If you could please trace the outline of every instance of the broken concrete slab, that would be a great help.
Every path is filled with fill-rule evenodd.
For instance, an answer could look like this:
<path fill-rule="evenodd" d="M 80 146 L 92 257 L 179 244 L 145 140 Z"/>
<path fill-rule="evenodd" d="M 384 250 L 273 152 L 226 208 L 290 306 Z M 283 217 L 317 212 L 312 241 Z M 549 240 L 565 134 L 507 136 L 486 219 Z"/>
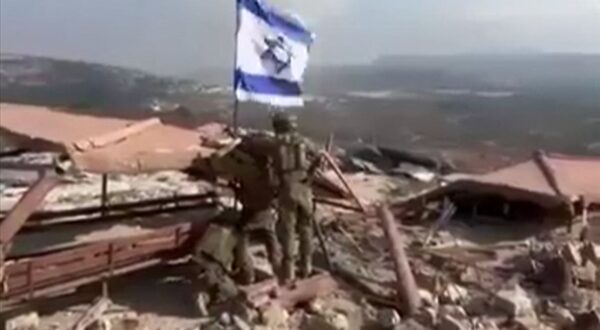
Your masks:
<path fill-rule="evenodd" d="M 324 314 L 312 315 L 306 315 L 303 320 L 301 326 L 301 330 L 350 330 L 350 325 L 345 315 L 332 311 L 328 311 Z"/>
<path fill-rule="evenodd" d="M 37 312 L 30 312 L 30 313 L 19 315 L 8 320 L 5 322 L 4 326 L 6 330 L 37 330 L 40 325 L 40 320 L 39 316 Z"/>
<path fill-rule="evenodd" d="M 515 317 L 536 315 L 534 309 L 533 303 L 529 297 L 526 291 L 517 284 L 515 284 L 513 288 L 501 290 L 496 294 L 495 306 L 512 317 Z"/>
<path fill-rule="evenodd" d="M 459 320 L 455 318 L 450 315 L 444 315 L 446 316 L 442 316 L 440 322 L 437 327 L 438 330 L 469 330 L 469 325 L 465 322 Z"/>
<path fill-rule="evenodd" d="M 420 268 L 415 270 L 414 275 L 418 286 L 434 294 L 438 294 L 441 290 L 442 282 L 441 278 L 437 272 L 431 269 L 425 268 Z"/>
<path fill-rule="evenodd" d="M 269 305 L 261 311 L 260 315 L 261 323 L 271 329 L 283 330 L 288 329 L 288 323 L 289 315 L 285 308 L 280 305 L 275 303 Z"/>
<path fill-rule="evenodd" d="M 415 320 L 422 325 L 429 328 L 432 328 L 437 324 L 438 314 L 435 308 L 430 307 L 426 307 L 426 308 L 421 309 L 419 313 L 415 316 Z"/>
<path fill-rule="evenodd" d="M 399 314 L 395 309 L 390 308 L 387 308 L 379 310 L 377 318 L 378 320 L 378 324 L 384 329 L 394 329 L 402 320 Z"/>
<path fill-rule="evenodd" d="M 470 284 L 477 283 L 479 282 L 479 278 L 477 272 L 477 270 L 473 267 L 468 267 L 463 271 L 461 272 L 460 277 L 460 282 L 463 284 Z"/>
<path fill-rule="evenodd" d="M 468 299 L 466 303 L 464 303 L 464 308 L 468 315 L 475 316 L 480 316 L 486 314 L 488 308 L 490 304 L 490 301 L 488 297 L 480 296 L 473 296 Z"/>
<path fill-rule="evenodd" d="M 578 286 L 582 287 L 591 288 L 596 288 L 597 275 L 598 271 L 598 267 L 591 263 L 586 263 L 586 266 L 575 266 L 571 268 L 571 270 Z"/>
<path fill-rule="evenodd" d="M 580 253 L 582 257 L 584 265 L 588 262 L 588 261 L 593 263 L 600 267 L 600 245 L 592 243 L 593 242 L 587 242 L 585 243 L 584 243 L 580 251 Z"/>
<path fill-rule="evenodd" d="M 469 295 L 468 290 L 461 286 L 453 283 L 449 283 L 444 290 L 440 296 L 440 302 L 450 304 L 456 304 L 461 303 L 467 300 Z"/>
<path fill-rule="evenodd" d="M 463 320 L 468 319 L 468 316 L 466 312 L 463 307 L 456 305 L 444 305 L 440 306 L 440 313 L 439 311 L 440 316 L 444 316 L 449 315 L 459 320 Z"/>
<path fill-rule="evenodd" d="M 427 290 L 423 289 L 418 289 L 419 295 L 421 299 L 421 300 L 425 306 L 433 307 L 437 307 L 438 305 L 438 301 L 437 297 Z"/>
<path fill-rule="evenodd" d="M 582 257 L 579 250 L 575 244 L 571 242 L 563 246 L 563 247 L 560 252 L 562 257 L 568 262 L 575 265 L 581 265 L 582 263 Z"/>

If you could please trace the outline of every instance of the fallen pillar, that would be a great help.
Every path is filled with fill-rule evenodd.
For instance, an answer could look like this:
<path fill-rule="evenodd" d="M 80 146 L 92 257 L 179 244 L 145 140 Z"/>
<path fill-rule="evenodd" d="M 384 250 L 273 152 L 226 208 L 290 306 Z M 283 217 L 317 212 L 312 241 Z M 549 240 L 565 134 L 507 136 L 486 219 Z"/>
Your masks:
<path fill-rule="evenodd" d="M 415 314 L 420 306 L 421 302 L 416 283 L 410 268 L 406 254 L 404 249 L 403 240 L 396 226 L 395 219 L 385 204 L 378 207 L 378 215 L 382 223 L 382 226 L 388 240 L 395 269 L 397 284 L 397 302 L 400 310 L 404 316 L 409 316 Z"/>

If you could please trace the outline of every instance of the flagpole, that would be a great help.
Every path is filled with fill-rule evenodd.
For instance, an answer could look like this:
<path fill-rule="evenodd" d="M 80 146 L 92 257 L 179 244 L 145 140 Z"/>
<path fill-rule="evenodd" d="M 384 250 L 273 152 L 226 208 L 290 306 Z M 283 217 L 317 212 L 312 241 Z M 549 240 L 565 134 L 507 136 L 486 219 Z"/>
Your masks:
<path fill-rule="evenodd" d="M 237 59 L 237 54 L 238 50 L 237 41 L 239 25 L 239 0 L 235 0 L 236 3 L 235 8 L 235 15 L 236 19 L 235 23 L 234 42 L 234 48 L 233 71 L 233 81 L 232 86 L 233 86 L 232 90 L 234 102 L 233 107 L 234 107 L 233 112 L 232 124 L 233 128 L 233 133 L 236 138 L 240 132 L 238 127 L 239 123 L 239 102 L 236 95 L 236 81 Z"/>

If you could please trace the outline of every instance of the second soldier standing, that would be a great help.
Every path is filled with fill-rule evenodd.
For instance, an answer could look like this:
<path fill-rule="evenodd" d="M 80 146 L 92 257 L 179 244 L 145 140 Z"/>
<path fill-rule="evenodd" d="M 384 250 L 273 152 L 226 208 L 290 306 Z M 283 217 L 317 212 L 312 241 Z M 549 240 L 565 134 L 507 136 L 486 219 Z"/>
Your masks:
<path fill-rule="evenodd" d="M 279 220 L 282 227 L 281 240 L 283 259 L 281 265 L 281 279 L 286 282 L 294 280 L 296 276 L 296 264 L 295 241 L 297 235 L 299 240 L 299 277 L 308 277 L 312 271 L 312 219 L 314 215 L 313 194 L 311 184 L 311 178 L 318 166 L 318 158 L 310 165 L 307 156 L 307 144 L 297 131 L 297 125 L 295 117 L 285 113 L 276 113 L 272 120 L 276 143 L 275 153 L 273 161 L 278 183 L 278 206 Z"/>

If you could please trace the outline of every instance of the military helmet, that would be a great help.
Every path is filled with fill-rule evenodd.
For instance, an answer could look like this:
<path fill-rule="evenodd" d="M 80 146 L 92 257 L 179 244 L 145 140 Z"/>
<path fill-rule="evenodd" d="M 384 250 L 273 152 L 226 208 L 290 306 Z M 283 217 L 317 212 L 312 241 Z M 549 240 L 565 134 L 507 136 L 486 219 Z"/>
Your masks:
<path fill-rule="evenodd" d="M 296 116 L 283 112 L 276 112 L 272 117 L 272 125 L 275 133 L 286 133 L 297 130 L 297 120 Z"/>

